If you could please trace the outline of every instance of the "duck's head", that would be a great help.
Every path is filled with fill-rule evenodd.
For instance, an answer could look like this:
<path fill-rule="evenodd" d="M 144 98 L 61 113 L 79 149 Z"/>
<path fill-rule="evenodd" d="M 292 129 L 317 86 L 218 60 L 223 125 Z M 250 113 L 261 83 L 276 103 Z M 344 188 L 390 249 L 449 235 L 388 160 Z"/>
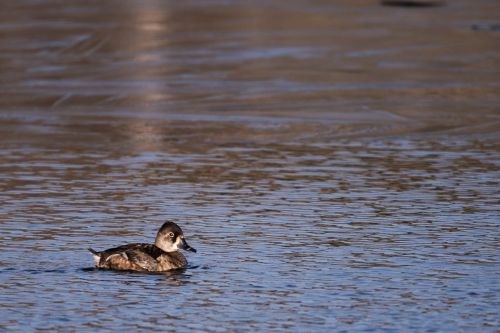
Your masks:
<path fill-rule="evenodd" d="M 167 221 L 162 226 L 158 232 L 155 241 L 155 245 L 161 249 L 166 252 L 172 252 L 176 251 L 180 249 L 196 252 L 196 250 L 188 245 L 184 238 L 183 232 L 179 226 L 173 222 Z"/>

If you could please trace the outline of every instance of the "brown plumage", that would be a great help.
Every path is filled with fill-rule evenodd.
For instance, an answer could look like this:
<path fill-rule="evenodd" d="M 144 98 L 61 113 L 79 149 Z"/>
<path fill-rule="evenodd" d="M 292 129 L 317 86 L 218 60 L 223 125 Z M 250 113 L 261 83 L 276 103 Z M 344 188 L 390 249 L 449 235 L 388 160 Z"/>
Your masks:
<path fill-rule="evenodd" d="M 172 222 L 167 221 L 162 226 L 158 232 L 155 240 L 155 244 L 150 244 L 138 243 L 125 245 L 98 252 L 90 248 L 88 249 L 94 256 L 96 267 L 105 269 L 138 271 L 157 272 L 165 271 L 187 267 L 187 261 L 185 257 L 178 249 L 182 249 L 194 252 L 197 251 L 188 245 L 184 238 L 183 233 L 179 226 Z"/>

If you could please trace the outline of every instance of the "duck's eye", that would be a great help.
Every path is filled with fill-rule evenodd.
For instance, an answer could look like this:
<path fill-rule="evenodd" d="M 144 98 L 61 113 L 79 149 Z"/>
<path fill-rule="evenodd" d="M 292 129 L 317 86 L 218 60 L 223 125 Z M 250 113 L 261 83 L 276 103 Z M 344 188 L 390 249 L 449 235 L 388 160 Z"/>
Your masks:
<path fill-rule="evenodd" d="M 168 235 L 168 237 L 172 238 L 173 240 L 174 236 L 174 233 L 170 232 Z"/>

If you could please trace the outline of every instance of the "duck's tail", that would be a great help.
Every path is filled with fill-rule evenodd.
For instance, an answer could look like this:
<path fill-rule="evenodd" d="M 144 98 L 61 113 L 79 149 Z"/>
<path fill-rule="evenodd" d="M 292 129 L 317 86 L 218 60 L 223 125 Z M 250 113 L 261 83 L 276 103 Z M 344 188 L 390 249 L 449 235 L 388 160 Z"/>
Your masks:
<path fill-rule="evenodd" d="M 99 262 L 100 262 L 101 254 L 93 249 L 89 247 L 88 250 L 89 251 L 92 253 L 96 266 L 98 266 Z"/>
<path fill-rule="evenodd" d="M 98 252 L 93 249 L 89 247 L 88 250 L 89 251 L 94 255 L 99 256 L 100 255 L 99 252 Z"/>

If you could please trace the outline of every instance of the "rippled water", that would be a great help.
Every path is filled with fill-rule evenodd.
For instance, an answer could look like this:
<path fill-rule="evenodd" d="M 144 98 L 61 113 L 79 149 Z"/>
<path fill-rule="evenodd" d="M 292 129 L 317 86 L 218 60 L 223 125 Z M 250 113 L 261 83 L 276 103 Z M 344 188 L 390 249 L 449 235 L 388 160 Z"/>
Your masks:
<path fill-rule="evenodd" d="M 382 6 L 375 1 L 303 2 L 261 2 L 75 1 L 10 1 L 0 13 L 0 267 L 0 330 L 5 331 L 249 331 L 430 331 L 495 332 L 499 326 L 500 290 L 499 245 L 500 178 L 498 36 L 492 24 L 496 20 L 493 1 L 458 1 L 431 8 L 402 8 Z M 96 270 L 87 247 L 102 249 L 130 242 L 152 242 L 157 229 L 167 218 L 177 222 L 198 254 L 188 254 L 189 269 L 162 274 L 141 274 Z"/>

